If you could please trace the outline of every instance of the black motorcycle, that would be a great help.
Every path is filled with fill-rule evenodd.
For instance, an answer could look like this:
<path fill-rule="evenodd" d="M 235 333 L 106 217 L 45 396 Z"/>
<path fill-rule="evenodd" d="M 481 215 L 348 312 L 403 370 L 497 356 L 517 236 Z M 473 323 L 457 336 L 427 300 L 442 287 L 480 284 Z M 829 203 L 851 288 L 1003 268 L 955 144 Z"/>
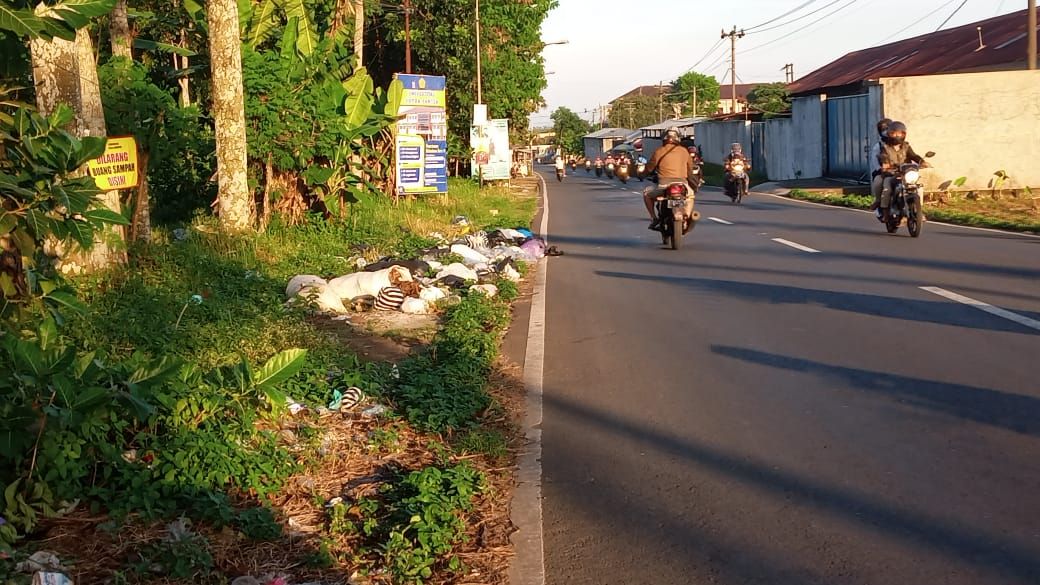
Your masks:
<path fill-rule="evenodd" d="M 893 174 L 892 197 L 890 205 L 887 211 L 882 213 L 879 219 L 886 227 L 887 233 L 895 233 L 905 218 L 909 235 L 915 238 L 920 236 L 924 221 L 922 189 L 920 171 L 923 165 L 913 162 L 901 164 L 897 172 Z M 927 152 L 924 157 L 929 158 L 935 156 L 935 152 Z"/>
<path fill-rule="evenodd" d="M 689 196 L 689 189 L 685 183 L 677 182 L 665 186 L 665 193 L 656 197 L 656 213 L 659 223 L 658 228 L 662 235 L 662 243 L 674 250 L 680 249 L 683 236 L 694 227 L 696 221 L 700 220 L 700 213 L 694 210 L 690 218 L 686 218 L 685 213 L 686 204 Z"/>
<path fill-rule="evenodd" d="M 748 179 L 744 160 L 738 158 L 733 160 L 726 175 L 725 193 L 736 203 L 740 204 L 743 198 L 747 195 Z"/>
<path fill-rule="evenodd" d="M 597 177 L 601 177 L 603 174 L 603 166 L 602 162 L 597 161 L 595 165 L 595 173 Z"/>

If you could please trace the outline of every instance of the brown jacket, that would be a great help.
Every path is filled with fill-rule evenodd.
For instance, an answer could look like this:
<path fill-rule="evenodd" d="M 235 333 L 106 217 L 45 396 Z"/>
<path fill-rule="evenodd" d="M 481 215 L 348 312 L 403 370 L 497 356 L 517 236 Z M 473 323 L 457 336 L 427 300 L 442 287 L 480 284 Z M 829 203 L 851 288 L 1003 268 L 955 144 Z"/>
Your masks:
<path fill-rule="evenodd" d="M 693 168 L 693 160 L 687 149 L 679 145 L 671 144 L 666 144 L 656 150 L 646 168 L 648 174 L 656 169 L 660 178 L 675 179 L 680 179 L 684 180 L 691 176 Z"/>

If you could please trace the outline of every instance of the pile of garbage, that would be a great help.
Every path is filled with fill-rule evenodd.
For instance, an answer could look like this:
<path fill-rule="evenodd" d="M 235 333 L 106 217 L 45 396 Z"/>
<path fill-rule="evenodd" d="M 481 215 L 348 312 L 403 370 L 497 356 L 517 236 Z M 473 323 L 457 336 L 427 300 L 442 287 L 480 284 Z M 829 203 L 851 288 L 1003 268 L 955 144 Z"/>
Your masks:
<path fill-rule="evenodd" d="M 371 310 L 398 311 L 408 314 L 429 314 L 437 303 L 458 304 L 464 291 L 494 296 L 499 292 L 494 283 L 502 278 L 515 282 L 522 280 L 517 263 L 535 262 L 547 255 L 560 255 L 554 246 L 547 248 L 544 240 L 525 229 L 500 229 L 489 232 L 479 231 L 423 251 L 419 259 L 384 258 L 370 264 L 362 258 L 355 260 L 359 271 L 327 280 L 315 275 L 298 275 L 289 280 L 285 293 L 290 300 L 300 298 L 313 303 L 321 311 L 340 315 Z M 448 256 L 462 260 L 445 263 Z M 465 219 L 460 217 L 455 219 L 460 226 Z"/>

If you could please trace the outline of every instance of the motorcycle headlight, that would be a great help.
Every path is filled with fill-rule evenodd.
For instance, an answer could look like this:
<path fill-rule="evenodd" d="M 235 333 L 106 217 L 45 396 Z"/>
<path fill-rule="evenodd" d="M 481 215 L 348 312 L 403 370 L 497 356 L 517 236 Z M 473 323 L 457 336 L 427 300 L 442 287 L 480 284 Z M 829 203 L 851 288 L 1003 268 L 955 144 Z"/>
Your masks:
<path fill-rule="evenodd" d="M 904 182 L 911 183 L 915 184 L 919 181 L 920 177 L 920 173 L 916 170 L 912 170 L 905 173 L 904 178 Z"/>

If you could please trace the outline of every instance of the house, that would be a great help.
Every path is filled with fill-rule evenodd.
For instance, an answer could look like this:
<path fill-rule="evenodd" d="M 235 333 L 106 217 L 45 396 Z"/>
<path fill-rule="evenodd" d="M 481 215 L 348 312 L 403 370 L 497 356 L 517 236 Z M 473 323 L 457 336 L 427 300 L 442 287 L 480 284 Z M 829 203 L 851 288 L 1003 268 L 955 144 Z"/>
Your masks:
<path fill-rule="evenodd" d="M 1040 103 L 1040 72 L 1025 70 L 1027 47 L 1027 9 L 1013 13 L 888 44 L 852 52 L 788 85 L 792 96 L 792 119 L 765 121 L 742 130 L 732 121 L 732 136 L 740 135 L 752 143 L 753 150 L 769 150 L 763 158 L 770 178 L 776 180 L 825 176 L 865 181 L 869 178 L 869 149 L 877 138 L 875 124 L 883 115 L 907 123 L 912 143 L 921 151 L 933 150 L 938 153 L 928 179 L 938 185 L 964 176 L 966 189 L 984 189 L 990 185 L 995 171 L 1004 169 L 1018 186 L 1040 185 L 1040 117 L 1032 105 Z M 987 141 L 989 149 L 966 148 L 965 136 L 981 136 Z"/>
<path fill-rule="evenodd" d="M 731 84 L 726 84 L 720 85 L 720 97 L 718 114 L 723 115 L 739 114 L 747 110 L 748 97 L 751 92 L 761 84 L 752 83 L 750 84 L 737 84 L 735 87 L 737 99 L 736 110 L 734 113 L 732 100 L 734 92 L 734 86 Z"/>
<path fill-rule="evenodd" d="M 593 159 L 604 154 L 614 148 L 616 145 L 624 143 L 633 134 L 632 130 L 621 128 L 604 128 L 583 137 L 584 151 L 585 158 Z"/>

